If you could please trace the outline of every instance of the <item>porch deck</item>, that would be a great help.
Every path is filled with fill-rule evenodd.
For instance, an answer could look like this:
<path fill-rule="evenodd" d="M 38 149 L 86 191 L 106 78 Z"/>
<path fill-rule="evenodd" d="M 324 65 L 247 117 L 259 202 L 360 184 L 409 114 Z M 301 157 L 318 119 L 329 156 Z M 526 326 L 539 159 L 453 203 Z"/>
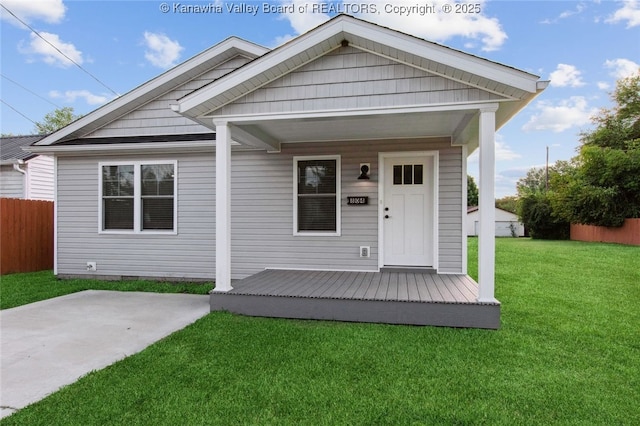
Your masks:
<path fill-rule="evenodd" d="M 441 275 L 434 273 L 406 272 L 360 272 L 266 270 L 233 283 L 233 290 L 226 292 L 211 292 L 210 297 L 211 311 L 223 310 L 253 316 L 346 321 L 498 329 L 500 324 L 500 303 L 477 303 L 478 284 L 467 275 Z"/>

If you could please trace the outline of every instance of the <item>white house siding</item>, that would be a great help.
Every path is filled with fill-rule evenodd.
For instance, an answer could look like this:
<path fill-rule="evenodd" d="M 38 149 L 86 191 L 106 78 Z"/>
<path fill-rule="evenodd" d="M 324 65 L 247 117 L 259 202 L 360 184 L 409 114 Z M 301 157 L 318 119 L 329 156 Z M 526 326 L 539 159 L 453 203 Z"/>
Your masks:
<path fill-rule="evenodd" d="M 462 272 L 462 242 L 463 222 L 460 195 L 462 191 L 461 176 L 462 159 L 461 148 L 451 146 L 448 139 L 415 140 L 403 140 L 284 144 L 280 154 L 267 154 L 259 151 L 234 153 L 232 163 L 232 277 L 239 278 L 270 268 L 336 269 L 343 270 L 378 270 L 378 152 L 440 150 L 439 178 L 439 255 L 441 272 Z M 341 195 L 341 237 L 293 236 L 293 157 L 299 155 L 340 155 L 342 180 Z M 348 206 L 345 199 L 351 195 L 369 196 L 369 206 Z M 357 180 L 361 163 L 371 163 L 370 181 Z M 359 258 L 359 246 L 371 246 L 371 258 Z"/>
<path fill-rule="evenodd" d="M 92 157 L 58 157 L 57 240 L 58 275 L 87 275 L 86 264 L 90 261 L 97 262 L 97 270 L 94 274 L 101 277 L 141 276 L 145 277 L 199 279 L 213 279 L 215 275 L 215 207 L 214 202 L 215 174 L 213 154 L 179 154 L 175 155 Z M 130 234 L 126 235 L 98 234 L 99 162 L 118 161 L 140 161 L 153 160 L 177 160 L 178 190 L 178 235 L 168 235 Z"/>
<path fill-rule="evenodd" d="M 147 135 L 186 134 L 193 133 L 208 133 L 212 131 L 172 111 L 170 105 L 175 104 L 178 99 L 245 64 L 249 62 L 248 58 L 239 55 L 232 59 L 180 86 L 151 101 L 145 105 L 121 117 L 117 120 L 92 133 L 88 137 L 142 136 Z"/>
<path fill-rule="evenodd" d="M 0 168 L 0 197 L 11 198 L 24 198 L 25 196 L 24 175 L 14 169 L 12 165 L 2 165 Z"/>
<path fill-rule="evenodd" d="M 252 92 L 217 110 L 213 115 L 224 115 L 262 113 L 280 113 L 284 112 L 397 106 L 469 102 L 475 101 L 499 100 L 504 98 L 496 94 L 478 89 L 395 61 L 350 47 L 341 48 L 295 70 L 259 89 Z"/>
<path fill-rule="evenodd" d="M 29 199 L 44 200 L 48 200 L 50 201 L 54 199 L 54 161 L 52 156 L 39 155 L 27 161 L 26 165 L 27 175 L 27 195 Z"/>

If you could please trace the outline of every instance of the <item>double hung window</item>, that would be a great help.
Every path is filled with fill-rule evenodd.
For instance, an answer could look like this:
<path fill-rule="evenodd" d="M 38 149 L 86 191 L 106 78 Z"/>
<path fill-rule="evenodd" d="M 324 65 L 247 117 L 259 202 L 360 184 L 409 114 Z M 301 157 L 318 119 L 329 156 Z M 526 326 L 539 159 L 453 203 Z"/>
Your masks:
<path fill-rule="evenodd" d="M 177 185 L 176 172 L 177 164 L 174 160 L 164 162 L 137 162 L 100 164 L 100 232 L 176 232 L 176 191 Z"/>
<path fill-rule="evenodd" d="M 336 156 L 329 157 L 294 157 L 295 188 L 294 211 L 294 235 L 340 235 L 340 157 Z"/>

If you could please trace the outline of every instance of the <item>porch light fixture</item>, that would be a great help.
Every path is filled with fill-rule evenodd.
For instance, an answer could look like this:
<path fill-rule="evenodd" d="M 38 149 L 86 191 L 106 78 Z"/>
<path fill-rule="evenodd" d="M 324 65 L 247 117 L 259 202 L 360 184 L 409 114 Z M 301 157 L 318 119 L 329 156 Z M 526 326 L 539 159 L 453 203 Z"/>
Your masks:
<path fill-rule="evenodd" d="M 369 175 L 369 171 L 370 169 L 368 164 L 362 164 L 360 168 L 361 173 L 359 177 L 358 176 L 358 180 L 368 180 L 370 179 Z"/>

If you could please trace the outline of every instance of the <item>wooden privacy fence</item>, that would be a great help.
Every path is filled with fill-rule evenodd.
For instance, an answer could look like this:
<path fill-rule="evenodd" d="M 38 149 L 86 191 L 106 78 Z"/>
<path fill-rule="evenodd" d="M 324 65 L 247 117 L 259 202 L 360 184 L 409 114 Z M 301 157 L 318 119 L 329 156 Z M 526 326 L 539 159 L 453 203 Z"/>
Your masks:
<path fill-rule="evenodd" d="M 571 224 L 570 231 L 570 239 L 578 241 L 600 242 L 604 242 L 634 245 L 640 245 L 640 218 L 634 219 L 626 219 L 622 227 L 608 227 L 587 225 Z"/>
<path fill-rule="evenodd" d="M 24 200 L 20 199 L 0 198 L 0 275 L 12 273 L 39 271 L 53 268 L 54 248 L 53 238 L 54 234 L 54 204 L 50 201 Z"/>

